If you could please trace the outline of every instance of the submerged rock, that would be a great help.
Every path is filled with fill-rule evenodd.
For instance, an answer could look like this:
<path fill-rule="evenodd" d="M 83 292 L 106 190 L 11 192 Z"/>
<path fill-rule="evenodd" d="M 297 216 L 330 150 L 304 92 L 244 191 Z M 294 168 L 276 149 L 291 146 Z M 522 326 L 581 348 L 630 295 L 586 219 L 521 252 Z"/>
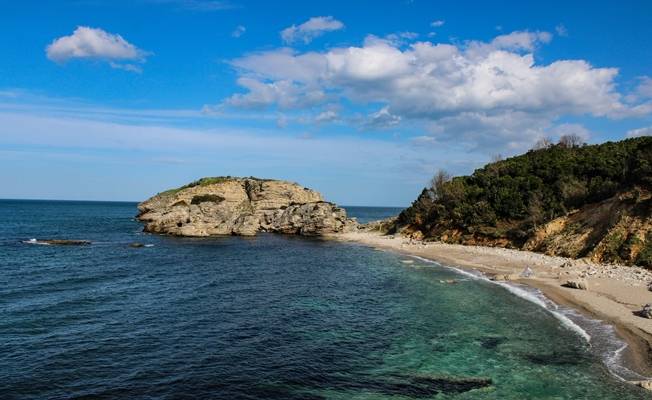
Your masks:
<path fill-rule="evenodd" d="M 570 279 L 565 282 L 562 286 L 569 288 L 577 289 L 582 290 L 588 290 L 588 282 L 584 280 L 580 279 Z"/>
<path fill-rule="evenodd" d="M 640 381 L 632 381 L 631 383 L 636 385 L 642 388 L 647 390 L 652 391 L 652 380 L 644 380 Z"/>
<path fill-rule="evenodd" d="M 219 177 L 217 178 L 205 178 L 180 188 L 161 193 L 139 204 L 139 214 L 136 218 L 145 223 L 144 230 L 148 232 L 187 236 L 233 235 L 252 236 L 261 231 L 305 235 L 320 235 L 336 233 L 357 229 L 357 222 L 347 218 L 345 210 L 332 203 L 324 201 L 319 193 L 290 182 L 252 178 Z"/>
<path fill-rule="evenodd" d="M 129 244 L 129 247 L 134 248 L 141 248 L 145 247 L 145 244 L 137 242 L 134 242 Z"/>

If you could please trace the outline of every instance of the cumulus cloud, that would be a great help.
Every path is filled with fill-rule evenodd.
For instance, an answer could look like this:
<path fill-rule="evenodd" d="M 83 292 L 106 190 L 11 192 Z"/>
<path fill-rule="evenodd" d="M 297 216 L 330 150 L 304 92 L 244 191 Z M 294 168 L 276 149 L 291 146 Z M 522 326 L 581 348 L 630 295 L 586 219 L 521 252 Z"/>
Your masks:
<path fill-rule="evenodd" d="M 415 42 L 405 48 L 391 39 L 368 36 L 360 46 L 338 47 L 323 51 L 299 52 L 285 48 L 249 54 L 230 62 L 240 74 L 239 84 L 248 92 L 230 96 L 223 104 L 246 107 L 257 106 L 288 108 L 310 107 L 325 101 L 365 105 L 380 104 L 380 109 L 361 123 L 367 127 L 392 126 L 410 120 L 428 123 L 428 135 L 441 139 L 459 137 L 480 143 L 525 147 L 549 131 L 561 116 L 576 115 L 616 118 L 652 112 L 652 103 L 626 101 L 616 87 L 617 68 L 597 68 L 583 60 L 560 60 L 545 64 L 536 63 L 534 55 L 535 50 L 552 39 L 551 33 L 536 31 L 518 31 L 501 35 L 487 42 L 472 41 L 459 44 L 437 43 L 426 41 Z M 641 93 L 647 93 L 647 81 L 643 81 Z"/>
<path fill-rule="evenodd" d="M 139 71 L 139 66 L 123 62 L 130 62 L 143 63 L 148 53 L 141 50 L 132 44 L 128 42 L 121 36 L 117 34 L 112 34 L 98 28 L 93 28 L 81 26 L 76 28 L 72 35 L 60 37 L 56 39 L 46 47 L 46 54 L 49 59 L 58 63 L 63 63 L 72 59 L 91 59 L 105 61 L 109 63 L 112 67 L 117 68 L 134 71 Z"/>
<path fill-rule="evenodd" d="M 445 23 L 445 21 L 443 20 L 436 20 L 432 22 L 431 22 L 430 26 L 433 27 L 440 27 L 444 25 Z"/>
<path fill-rule="evenodd" d="M 315 122 L 322 123 L 333 122 L 338 121 L 339 117 L 337 112 L 333 110 L 327 110 L 318 114 L 315 118 Z"/>
<path fill-rule="evenodd" d="M 271 82 L 264 82 L 253 78 L 243 77 L 236 82 L 249 91 L 244 94 L 237 94 L 230 97 L 226 102 L 228 105 L 246 108 L 264 108 L 272 105 L 276 105 L 283 109 L 289 109 L 300 108 L 321 103 L 326 99 L 326 95 L 321 89 L 317 88 L 311 90 L 306 85 L 295 83 L 289 80 L 282 80 Z"/>
<path fill-rule="evenodd" d="M 231 35 L 232 37 L 237 38 L 241 37 L 246 31 L 246 27 L 242 25 L 238 25 L 232 32 Z"/>
<path fill-rule="evenodd" d="M 289 44 L 300 41 L 306 43 L 310 43 L 315 38 L 322 35 L 327 32 L 339 30 L 344 28 L 344 24 L 330 16 L 323 16 L 321 17 L 312 17 L 307 21 L 299 25 L 293 25 L 281 31 L 281 36 L 284 42 Z"/>
<path fill-rule="evenodd" d="M 541 31 L 534 32 L 524 31 L 516 31 L 509 34 L 498 36 L 491 41 L 490 46 L 491 46 L 497 49 L 501 49 L 513 51 L 518 51 L 522 50 L 529 51 L 533 51 L 538 44 L 544 44 L 550 42 L 553 36 L 549 32 Z"/>
<path fill-rule="evenodd" d="M 646 136 L 652 136 L 652 126 L 648 126 L 650 127 L 646 127 L 635 129 L 630 130 L 626 133 L 626 137 L 629 138 L 639 137 Z"/>
<path fill-rule="evenodd" d="M 640 77 L 640 82 L 636 90 L 636 94 L 641 98 L 652 98 L 652 79 L 648 76 L 642 76 L 644 77 Z"/>
<path fill-rule="evenodd" d="M 418 33 L 406 31 L 407 32 L 400 32 L 389 34 L 384 38 L 396 46 L 401 46 L 408 42 L 413 41 L 418 38 L 419 34 Z"/>
<path fill-rule="evenodd" d="M 399 124 L 401 120 L 400 116 L 392 114 L 387 106 L 375 112 L 370 115 L 365 124 L 369 128 L 378 128 L 382 129 L 391 127 Z"/>

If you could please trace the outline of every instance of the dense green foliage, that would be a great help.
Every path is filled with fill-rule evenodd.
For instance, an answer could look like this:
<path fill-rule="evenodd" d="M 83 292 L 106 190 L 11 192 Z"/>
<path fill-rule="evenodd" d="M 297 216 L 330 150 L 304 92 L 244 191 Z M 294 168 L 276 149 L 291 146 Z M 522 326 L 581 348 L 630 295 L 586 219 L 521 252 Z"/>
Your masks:
<path fill-rule="evenodd" d="M 585 204 L 597 202 L 608 198 L 621 191 L 637 187 L 652 189 L 652 137 L 642 137 L 618 142 L 608 142 L 600 145 L 568 146 L 561 144 L 551 145 L 543 149 L 529 151 L 525 154 L 489 164 L 470 175 L 437 182 L 432 187 L 424 189 L 418 199 L 398 217 L 398 225 L 410 225 L 427 234 L 443 229 L 456 229 L 466 233 L 480 233 L 488 235 L 508 235 L 512 240 L 525 239 L 527 229 L 564 214 Z M 502 226 L 508 226 L 511 232 L 496 232 Z"/>

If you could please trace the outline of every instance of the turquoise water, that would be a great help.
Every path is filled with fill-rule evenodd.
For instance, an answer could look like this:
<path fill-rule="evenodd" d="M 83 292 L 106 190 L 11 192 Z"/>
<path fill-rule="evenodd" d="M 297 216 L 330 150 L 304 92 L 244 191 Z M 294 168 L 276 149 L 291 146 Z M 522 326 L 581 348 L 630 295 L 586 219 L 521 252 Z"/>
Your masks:
<path fill-rule="evenodd" d="M 280 235 L 194 239 L 146 235 L 133 217 L 136 211 L 134 203 L 0 201 L 0 328 L 0 399 L 134 398 L 159 399 L 551 399 L 644 399 L 648 395 L 641 389 L 624 384 L 608 371 L 598 351 L 546 309 L 516 296 L 504 288 L 418 259 L 407 265 L 403 256 L 352 244 Z M 92 240 L 93 245 L 78 247 L 45 246 L 21 243 L 30 238 L 68 238 Z M 134 240 L 154 246 L 135 249 L 127 246 Z M 440 282 L 454 278 L 456 285 Z"/>

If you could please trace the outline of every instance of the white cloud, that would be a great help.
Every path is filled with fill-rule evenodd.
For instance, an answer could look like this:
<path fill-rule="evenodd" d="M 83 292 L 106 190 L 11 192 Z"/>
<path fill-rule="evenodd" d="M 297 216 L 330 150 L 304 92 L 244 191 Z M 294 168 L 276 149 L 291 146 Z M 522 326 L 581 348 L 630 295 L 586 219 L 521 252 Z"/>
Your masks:
<path fill-rule="evenodd" d="M 112 34 L 98 28 L 93 28 L 80 26 L 75 29 L 72 35 L 58 38 L 46 47 L 46 54 L 49 59 L 58 63 L 62 63 L 74 59 L 91 59 L 109 62 L 112 67 L 135 71 L 139 68 L 132 64 L 121 64 L 124 62 L 132 62 L 143 63 L 148 53 L 141 50 L 132 44 L 128 42 L 121 36 L 117 34 Z"/>
<path fill-rule="evenodd" d="M 640 82 L 637 88 L 636 89 L 636 94 L 641 98 L 652 98 L 652 78 L 648 76 L 644 76 L 639 78 Z"/>
<path fill-rule="evenodd" d="M 371 36 L 366 39 L 363 46 L 334 48 L 325 52 L 295 53 L 287 49 L 275 50 L 248 55 L 232 62 L 246 80 L 239 83 L 244 87 L 253 86 L 248 84 L 253 78 L 267 86 L 277 83 L 282 86 L 297 88 L 289 93 L 295 98 L 300 92 L 300 87 L 337 93 L 342 98 L 362 102 L 384 102 L 392 112 L 403 116 L 435 119 L 447 114 L 466 112 L 520 111 L 559 114 L 590 114 L 598 116 L 612 115 L 627 110 L 613 82 L 619 70 L 612 68 L 594 68 L 584 60 L 560 60 L 547 65 L 537 65 L 532 54 L 506 50 L 533 48 L 537 42 L 547 40 L 548 36 L 542 33 L 517 32 L 513 34 L 499 36 L 488 44 L 471 43 L 466 47 L 417 41 L 404 51 L 388 41 Z M 268 103 L 286 101 L 280 96 L 268 96 Z"/>
<path fill-rule="evenodd" d="M 365 124 L 367 128 L 378 128 L 383 129 L 392 127 L 399 124 L 401 120 L 401 117 L 390 112 L 388 107 L 384 107 L 379 110 L 371 114 L 368 118 Z"/>
<path fill-rule="evenodd" d="M 241 37 L 246 31 L 246 27 L 242 25 L 239 25 L 232 31 L 231 36 L 237 38 Z"/>
<path fill-rule="evenodd" d="M 401 46 L 408 42 L 413 41 L 418 38 L 419 34 L 418 33 L 406 31 L 407 32 L 403 32 L 393 33 L 386 36 L 385 39 L 391 43 L 396 46 Z"/>
<path fill-rule="evenodd" d="M 307 44 L 317 37 L 320 36 L 326 32 L 339 30 L 344 28 L 344 24 L 330 16 L 326 16 L 324 17 L 312 17 L 307 21 L 297 26 L 293 25 L 281 31 L 281 36 L 284 42 L 290 44 L 298 41 L 302 41 Z"/>
<path fill-rule="evenodd" d="M 323 51 L 297 52 L 286 48 L 249 54 L 232 61 L 240 76 L 238 83 L 249 92 L 228 97 L 223 103 L 231 106 L 252 107 L 307 108 L 323 102 L 380 106 L 379 111 L 360 123 L 366 127 L 385 127 L 409 121 L 429 124 L 429 134 L 440 140 L 457 140 L 461 137 L 470 146 L 506 145 L 510 148 L 521 148 L 531 145 L 538 137 L 554 133 L 549 131 L 562 116 L 583 115 L 614 118 L 645 115 L 652 112 L 652 102 L 629 101 L 616 88 L 617 68 L 596 68 L 584 60 L 559 60 L 548 63 L 537 63 L 533 53 L 540 46 L 550 41 L 553 35 L 546 32 L 518 31 L 498 36 L 489 42 L 470 41 L 457 45 L 424 41 L 413 43 L 406 48 L 390 40 L 369 35 L 361 46 L 337 47 Z M 647 93 L 647 80 L 642 80 L 640 93 Z"/>
<path fill-rule="evenodd" d="M 236 94 L 227 99 L 226 103 L 232 106 L 247 108 L 263 108 L 275 105 L 283 109 L 287 109 L 300 108 L 320 103 L 326 100 L 326 95 L 321 89 L 317 88 L 312 90 L 305 85 L 296 83 L 289 80 L 282 80 L 271 82 L 265 82 L 255 79 L 246 77 L 238 78 L 238 84 L 249 91 L 243 94 Z"/>
<path fill-rule="evenodd" d="M 555 27 L 555 30 L 558 36 L 564 37 L 568 36 L 568 32 L 566 27 L 562 24 L 560 24 Z"/>
<path fill-rule="evenodd" d="M 652 136 L 652 126 L 648 126 L 650 127 L 646 127 L 635 129 L 630 130 L 626 133 L 626 137 L 629 138 L 639 137 L 646 136 Z"/>
<path fill-rule="evenodd" d="M 490 45 L 495 48 L 513 51 L 518 51 L 522 50 L 529 51 L 533 51 L 538 44 L 544 44 L 550 42 L 552 38 L 551 34 L 547 32 L 537 31 L 538 32 L 520 31 L 516 31 L 505 35 L 498 36 L 491 41 Z"/>
<path fill-rule="evenodd" d="M 340 118 L 339 117 L 336 111 L 332 110 L 327 110 L 318 114 L 315 118 L 315 122 L 322 123 L 334 122 L 338 120 Z"/>
<path fill-rule="evenodd" d="M 445 23 L 445 21 L 443 20 L 436 20 L 432 22 L 431 22 L 430 26 L 433 27 L 440 27 L 444 25 Z"/>

